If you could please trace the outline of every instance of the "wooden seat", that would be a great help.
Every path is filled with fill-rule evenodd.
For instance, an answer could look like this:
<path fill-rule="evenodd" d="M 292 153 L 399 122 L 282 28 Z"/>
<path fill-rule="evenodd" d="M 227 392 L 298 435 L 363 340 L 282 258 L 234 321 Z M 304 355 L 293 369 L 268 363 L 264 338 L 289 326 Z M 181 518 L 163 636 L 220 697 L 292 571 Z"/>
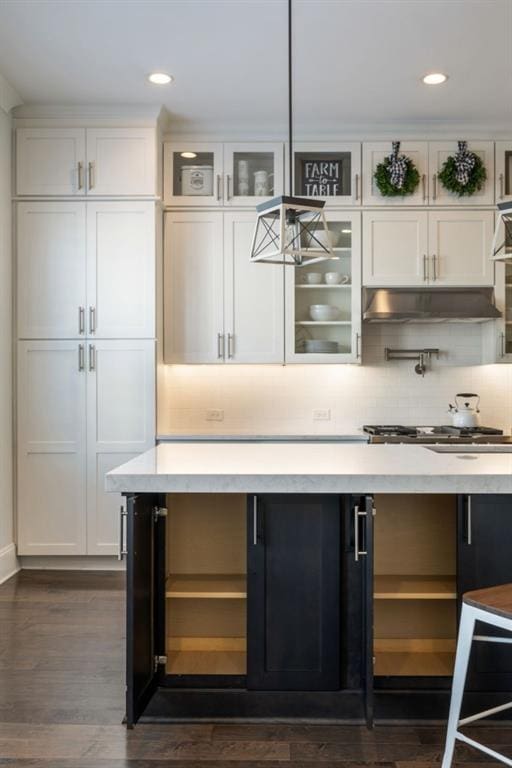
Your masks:
<path fill-rule="evenodd" d="M 512 619 L 512 583 L 502 585 L 468 592 L 463 595 L 463 600 L 465 603 L 481 610 L 488 611 L 496 615 Z"/>

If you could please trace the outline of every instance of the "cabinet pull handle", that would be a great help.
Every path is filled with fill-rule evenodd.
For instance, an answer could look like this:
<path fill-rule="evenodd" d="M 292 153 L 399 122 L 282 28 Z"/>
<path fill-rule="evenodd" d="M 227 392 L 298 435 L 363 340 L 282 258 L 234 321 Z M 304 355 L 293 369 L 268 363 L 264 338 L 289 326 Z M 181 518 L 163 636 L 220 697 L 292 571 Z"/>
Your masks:
<path fill-rule="evenodd" d="M 355 200 L 358 201 L 359 199 L 359 175 L 357 172 L 355 175 Z"/>
<path fill-rule="evenodd" d="M 96 311 L 95 307 L 91 306 L 89 306 L 89 329 L 90 333 L 95 333 L 96 331 Z"/>
<path fill-rule="evenodd" d="M 89 187 L 88 186 L 89 190 L 93 189 L 95 185 L 95 166 L 94 162 L 89 162 L 88 165 Z"/>
<path fill-rule="evenodd" d="M 84 370 L 85 365 L 84 356 L 84 345 L 79 343 L 78 348 L 78 369 L 80 372 Z"/>
<path fill-rule="evenodd" d="M 433 254 L 432 256 L 433 268 L 433 280 L 436 281 L 437 279 L 437 258 L 436 254 Z"/>
<path fill-rule="evenodd" d="M 426 190 L 426 174 L 422 174 L 422 192 L 423 202 L 426 202 L 427 197 Z"/>
<path fill-rule="evenodd" d="M 505 333 L 501 331 L 500 336 L 500 355 L 502 358 L 505 357 L 506 348 L 505 347 Z"/>
<path fill-rule="evenodd" d="M 361 355 L 360 350 L 360 344 L 361 336 L 360 334 L 356 332 L 356 359 L 359 359 Z"/>
<path fill-rule="evenodd" d="M 230 190 L 231 184 L 231 177 L 228 173 L 226 176 L 226 199 L 229 201 L 231 198 L 231 194 Z"/>
<path fill-rule="evenodd" d="M 258 541 L 258 535 L 257 531 L 258 525 L 258 514 L 257 497 L 255 494 L 253 497 L 253 545 L 257 547 Z"/>
<path fill-rule="evenodd" d="M 429 278 L 429 263 L 428 258 L 426 254 L 424 254 L 423 257 L 423 280 L 428 282 Z"/>
<path fill-rule="evenodd" d="M 221 201 L 221 176 L 219 173 L 217 176 L 217 201 Z"/>
<path fill-rule="evenodd" d="M 78 163 L 78 190 L 81 190 L 83 187 L 83 164 L 80 160 Z"/>
<path fill-rule="evenodd" d="M 79 310 L 78 314 L 79 314 L 78 322 L 79 328 L 79 334 L 83 334 L 85 331 L 85 309 L 83 306 L 79 306 L 78 310 Z"/>
<path fill-rule="evenodd" d="M 127 511 L 121 504 L 120 509 L 120 524 L 119 539 L 118 560 L 122 561 L 124 556 L 128 554 L 127 549 L 125 542 L 124 525 L 124 521 L 127 516 Z"/>
<path fill-rule="evenodd" d="M 217 358 L 219 359 L 223 359 L 224 357 L 224 336 L 222 333 L 218 333 L 217 336 Z"/>
<path fill-rule="evenodd" d="M 502 173 L 501 172 L 499 176 L 500 188 L 500 199 L 503 199 L 504 197 L 504 174 Z"/>
<path fill-rule="evenodd" d="M 234 355 L 234 334 L 228 333 L 228 357 L 229 359 L 233 359 Z"/>
<path fill-rule="evenodd" d="M 437 174 L 433 174 L 432 181 L 433 179 L 433 200 L 436 200 L 437 198 Z"/>
<path fill-rule="evenodd" d="M 471 501 L 471 497 L 472 496 L 468 495 L 467 500 L 467 544 L 472 546 L 472 518 Z"/>
<path fill-rule="evenodd" d="M 358 562 L 360 557 L 367 555 L 367 550 L 361 550 L 359 547 L 359 518 L 367 516 L 367 512 L 361 510 L 357 504 L 354 508 L 354 556 L 355 562 Z"/>
<path fill-rule="evenodd" d="M 95 371 L 96 369 L 96 349 L 95 345 L 91 344 L 89 344 L 89 371 Z"/>

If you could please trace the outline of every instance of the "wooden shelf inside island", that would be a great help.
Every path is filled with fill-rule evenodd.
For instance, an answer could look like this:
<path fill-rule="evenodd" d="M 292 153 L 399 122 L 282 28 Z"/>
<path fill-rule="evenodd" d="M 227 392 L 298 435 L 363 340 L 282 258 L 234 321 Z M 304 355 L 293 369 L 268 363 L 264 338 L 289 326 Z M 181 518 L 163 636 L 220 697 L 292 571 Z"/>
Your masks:
<path fill-rule="evenodd" d="M 379 600 L 455 600 L 457 597 L 455 577 L 431 575 L 426 576 L 406 575 L 376 575 L 374 581 L 374 599 Z"/>
<path fill-rule="evenodd" d="M 166 597 L 170 599 L 245 599 L 247 595 L 246 582 L 246 576 L 242 574 L 215 574 L 211 575 L 203 574 L 185 575 L 181 574 L 177 575 L 170 574 L 167 579 L 166 590 Z"/>

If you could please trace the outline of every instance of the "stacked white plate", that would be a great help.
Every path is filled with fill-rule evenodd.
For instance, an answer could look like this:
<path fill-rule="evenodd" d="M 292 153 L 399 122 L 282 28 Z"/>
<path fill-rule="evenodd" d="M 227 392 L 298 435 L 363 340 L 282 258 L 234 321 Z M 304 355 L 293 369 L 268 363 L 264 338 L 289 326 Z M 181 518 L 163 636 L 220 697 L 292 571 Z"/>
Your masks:
<path fill-rule="evenodd" d="M 338 343 L 334 341 L 322 340 L 316 340 L 306 339 L 305 342 L 305 352 L 308 353 L 324 353 L 322 354 L 337 353 L 338 351 Z"/>

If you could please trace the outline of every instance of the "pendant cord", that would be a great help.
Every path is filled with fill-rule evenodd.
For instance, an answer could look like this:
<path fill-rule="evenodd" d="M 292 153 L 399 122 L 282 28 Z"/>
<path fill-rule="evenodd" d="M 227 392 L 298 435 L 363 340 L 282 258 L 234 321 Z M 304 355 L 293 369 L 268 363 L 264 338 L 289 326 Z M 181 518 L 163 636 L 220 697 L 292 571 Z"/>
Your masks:
<path fill-rule="evenodd" d="M 289 194 L 292 195 L 292 187 L 293 171 L 292 164 L 293 160 L 292 139 L 292 54 L 292 0 L 288 0 L 288 111 L 289 133 Z"/>

